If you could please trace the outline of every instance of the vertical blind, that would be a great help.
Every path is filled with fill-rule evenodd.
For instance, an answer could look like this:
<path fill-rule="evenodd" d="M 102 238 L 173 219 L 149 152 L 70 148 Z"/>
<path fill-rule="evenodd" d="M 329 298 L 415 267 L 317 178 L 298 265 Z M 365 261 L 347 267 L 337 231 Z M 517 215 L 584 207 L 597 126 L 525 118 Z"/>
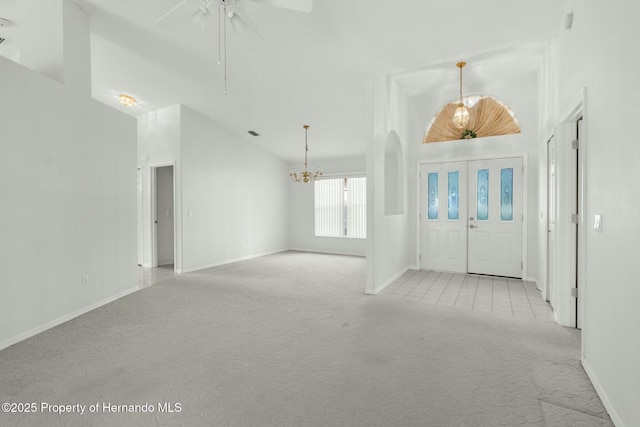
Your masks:
<path fill-rule="evenodd" d="M 315 236 L 362 238 L 366 238 L 366 178 L 361 176 L 356 178 L 325 179 L 314 182 L 315 216 Z"/>
<path fill-rule="evenodd" d="M 346 180 L 346 221 L 347 225 L 346 230 L 346 236 L 356 238 L 366 238 L 366 177 L 360 177 L 358 178 L 350 178 Z"/>

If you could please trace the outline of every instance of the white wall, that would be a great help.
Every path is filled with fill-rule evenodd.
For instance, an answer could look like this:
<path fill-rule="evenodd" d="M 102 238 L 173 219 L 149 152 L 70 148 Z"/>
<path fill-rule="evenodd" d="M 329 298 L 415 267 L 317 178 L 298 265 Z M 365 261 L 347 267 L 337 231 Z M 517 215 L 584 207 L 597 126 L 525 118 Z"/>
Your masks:
<path fill-rule="evenodd" d="M 151 199 L 152 185 L 151 176 L 155 167 L 173 165 L 175 188 L 175 204 L 176 208 L 174 212 L 175 230 L 175 253 L 174 266 L 177 271 L 182 271 L 182 180 L 180 135 L 181 121 L 181 105 L 176 105 L 145 114 L 138 117 L 138 133 L 137 156 L 142 178 L 142 232 L 143 266 L 152 267 L 153 228 Z"/>
<path fill-rule="evenodd" d="M 289 247 L 295 250 L 330 253 L 365 256 L 366 251 L 366 239 L 323 237 L 315 237 L 314 198 L 314 183 L 297 183 L 289 180 L 290 215 L 289 238 Z M 325 177 L 343 177 L 347 175 L 365 175 L 366 161 L 365 157 L 357 158 L 331 159 L 316 160 L 316 164 L 322 169 Z M 301 168 L 300 164 L 290 164 L 290 168 Z M 315 170 L 315 166 L 308 168 L 311 170 Z"/>
<path fill-rule="evenodd" d="M 538 206 L 540 211 L 538 219 L 537 235 L 529 238 L 537 238 L 538 244 L 538 269 L 536 275 L 538 286 L 545 301 L 553 302 L 549 290 L 548 276 L 551 274 L 550 270 L 555 268 L 553 262 L 549 262 L 548 242 L 555 240 L 555 226 L 555 213 L 549 214 L 551 209 L 555 209 L 554 205 L 549 203 L 548 198 L 554 196 L 549 194 L 548 187 L 554 185 L 555 178 L 551 179 L 548 175 L 552 172 L 555 176 L 555 171 L 549 171 L 548 161 L 555 162 L 556 155 L 554 151 L 557 140 L 555 121 L 557 114 L 555 106 L 557 97 L 556 77 L 555 44 L 554 40 L 549 40 L 545 49 L 545 53 L 543 57 L 542 70 L 539 75 L 538 84 L 540 99 L 539 109 L 540 113 L 540 126 L 538 150 L 539 161 L 538 166 Z M 554 164 L 551 168 L 555 168 Z"/>
<path fill-rule="evenodd" d="M 90 57 L 89 20 L 87 14 L 72 0 L 22 0 L 16 5 L 19 21 L 16 27 L 20 34 L 19 61 L 22 65 L 39 72 L 63 84 L 69 89 L 74 88 L 69 92 L 85 98 L 91 95 L 91 61 Z"/>
<path fill-rule="evenodd" d="M 145 266 L 151 262 L 152 230 L 150 195 L 151 191 L 150 177 L 153 166 L 174 165 L 175 192 L 176 250 L 175 268 L 177 272 L 187 272 L 288 249 L 289 221 L 288 171 L 286 163 L 226 130 L 222 127 L 183 105 L 176 105 L 138 117 L 138 157 L 143 173 L 143 219 L 145 235 L 143 240 Z"/>
<path fill-rule="evenodd" d="M 368 236 L 367 247 L 367 278 L 365 292 L 373 294 L 378 292 L 411 267 L 411 261 L 407 247 L 408 215 L 405 206 L 397 206 L 397 214 L 385 215 L 385 172 L 396 174 L 397 170 L 385 171 L 388 141 L 396 139 L 400 144 L 400 152 L 401 164 L 408 165 L 408 144 L 406 126 L 406 100 L 393 82 L 384 77 L 377 77 L 372 80 L 373 107 L 372 116 L 373 135 L 371 143 L 367 147 Z M 398 191 L 404 191 L 407 187 L 404 177 L 397 183 Z"/>
<path fill-rule="evenodd" d="M 284 250 L 288 248 L 289 220 L 289 203 L 288 168 L 285 162 L 235 135 L 183 105 L 181 126 L 182 168 L 183 266 L 185 272 Z"/>
<path fill-rule="evenodd" d="M 0 295 L 0 349 L 12 344 L 137 289 L 136 258 L 136 209 L 135 120 L 89 98 L 88 93 L 77 81 L 68 81 L 64 84 L 0 57 L 0 122 L 2 155 L 0 159 L 0 191 L 3 196 L 3 206 L 0 223 Z M 67 20 L 64 24 L 73 26 L 76 36 L 86 37 L 86 46 L 73 53 L 88 60 L 88 17 L 71 2 L 65 2 Z M 68 55 L 79 46 L 64 45 Z M 67 69 L 73 65 L 62 62 Z"/>
<path fill-rule="evenodd" d="M 387 137 L 385 151 L 384 174 L 384 194 L 385 216 L 401 215 L 405 213 L 405 193 L 406 161 L 402 144 L 398 135 L 395 131 L 391 131 Z"/>
<path fill-rule="evenodd" d="M 614 2 L 572 1 L 569 6 L 574 13 L 573 29 L 562 31 L 557 40 L 558 98 L 558 111 L 562 112 L 569 107 L 583 87 L 587 88 L 587 114 L 585 151 L 586 161 L 585 179 L 586 267 L 586 287 L 580 292 L 583 296 L 584 322 L 582 331 L 583 347 L 583 364 L 617 426 L 640 426 L 640 368 L 637 362 L 640 355 L 640 322 L 638 274 L 636 265 L 640 256 L 640 225 L 637 214 L 640 208 L 640 145 L 633 129 L 640 111 L 634 101 L 640 94 L 637 84 L 637 71 L 640 66 L 640 51 L 629 46 L 640 37 L 640 30 L 635 21 L 640 12 L 640 4 L 629 1 Z M 595 214 L 603 215 L 603 232 L 596 232 L 592 227 Z"/>
<path fill-rule="evenodd" d="M 527 243 L 524 249 L 525 279 L 536 281 L 540 266 L 538 245 L 539 221 L 539 166 L 540 158 L 539 147 L 540 143 L 538 73 L 532 70 L 529 74 L 523 74 L 512 80 L 499 79 L 499 81 L 486 83 L 481 91 L 471 86 L 468 93 L 479 93 L 496 97 L 510 107 L 516 115 L 521 125 L 521 134 L 424 144 L 420 143 L 431 118 L 456 94 L 427 94 L 411 98 L 409 102 L 409 158 L 412 159 L 407 168 L 409 211 L 410 217 L 408 247 L 416 264 L 419 241 L 419 230 L 417 225 L 419 184 L 418 179 L 418 167 L 419 163 L 442 162 L 483 158 L 523 156 L 525 166 L 524 185 L 526 189 L 525 212 L 526 227 L 523 233 Z"/>

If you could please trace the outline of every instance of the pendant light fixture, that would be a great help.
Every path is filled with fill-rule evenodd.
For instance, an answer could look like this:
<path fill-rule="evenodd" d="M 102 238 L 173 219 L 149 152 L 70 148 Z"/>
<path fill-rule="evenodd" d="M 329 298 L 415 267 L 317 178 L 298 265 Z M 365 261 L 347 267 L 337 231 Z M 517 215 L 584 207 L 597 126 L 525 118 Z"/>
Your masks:
<path fill-rule="evenodd" d="M 506 105 L 495 97 L 482 95 L 472 95 L 462 96 L 462 69 L 467 62 L 459 62 L 455 65 L 460 69 L 460 85 L 459 98 L 445 104 L 433 118 L 428 126 L 422 143 L 428 143 L 448 141 L 454 141 L 462 139 L 469 140 L 485 137 L 516 134 L 521 132 L 520 124 L 514 112 Z"/>
<path fill-rule="evenodd" d="M 460 70 L 460 93 L 458 105 L 455 111 L 452 119 L 454 124 L 456 128 L 460 129 L 464 129 L 467 125 L 469 121 L 469 112 L 464 104 L 463 100 L 462 91 L 462 69 L 466 64 L 466 62 L 462 61 L 455 64 Z"/>
<path fill-rule="evenodd" d="M 295 168 L 290 171 L 290 176 L 293 182 L 302 182 L 307 183 L 311 181 L 316 181 L 324 174 L 320 168 L 317 168 L 316 172 L 312 173 L 307 170 L 308 165 L 307 158 L 308 149 L 307 136 L 309 125 L 302 125 L 305 130 L 305 152 L 304 167 L 304 171 L 300 173 L 297 172 Z"/>

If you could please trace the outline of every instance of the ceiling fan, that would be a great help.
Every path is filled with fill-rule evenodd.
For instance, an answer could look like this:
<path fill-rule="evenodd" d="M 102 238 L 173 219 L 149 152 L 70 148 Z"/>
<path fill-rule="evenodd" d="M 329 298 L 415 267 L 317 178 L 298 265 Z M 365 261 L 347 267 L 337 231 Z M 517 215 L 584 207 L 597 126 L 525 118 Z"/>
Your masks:
<path fill-rule="evenodd" d="M 217 8 L 218 14 L 218 28 L 219 32 L 218 47 L 218 65 L 224 63 L 224 93 L 227 94 L 226 40 L 226 33 L 227 21 L 231 24 L 235 31 L 240 34 L 248 34 L 261 40 L 262 38 L 244 10 L 245 0 L 183 0 L 155 21 L 156 25 L 168 30 L 173 30 L 187 21 L 194 21 L 204 28 Z M 308 13 L 312 11 L 313 0 L 250 0 L 252 2 L 285 9 Z"/>
<path fill-rule="evenodd" d="M 248 24 L 248 18 L 244 10 L 244 5 L 247 0 L 182 0 L 169 11 L 156 20 L 156 24 L 166 29 L 172 30 L 191 18 L 201 21 L 208 19 L 216 8 L 224 14 L 234 27 L 238 24 L 244 23 Z M 311 13 L 313 0 L 249 0 L 255 3 L 307 13 Z"/>

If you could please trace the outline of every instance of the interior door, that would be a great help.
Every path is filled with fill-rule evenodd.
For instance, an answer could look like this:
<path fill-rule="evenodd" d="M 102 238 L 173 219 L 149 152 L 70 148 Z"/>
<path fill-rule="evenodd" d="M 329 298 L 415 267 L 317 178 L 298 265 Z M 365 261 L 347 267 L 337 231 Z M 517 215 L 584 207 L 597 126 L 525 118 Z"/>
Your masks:
<path fill-rule="evenodd" d="M 468 273 L 484 274 L 522 278 L 522 244 L 523 210 L 522 171 L 522 157 L 501 159 L 479 160 L 469 162 L 468 269 Z"/>
<path fill-rule="evenodd" d="M 420 267 L 424 269 L 457 272 L 467 272 L 467 162 L 448 162 L 444 163 L 425 164 L 421 166 L 421 244 Z"/>
<path fill-rule="evenodd" d="M 156 217 L 155 221 L 156 229 L 156 250 L 157 266 L 171 265 L 174 264 L 174 187 L 173 166 L 156 167 Z"/>

